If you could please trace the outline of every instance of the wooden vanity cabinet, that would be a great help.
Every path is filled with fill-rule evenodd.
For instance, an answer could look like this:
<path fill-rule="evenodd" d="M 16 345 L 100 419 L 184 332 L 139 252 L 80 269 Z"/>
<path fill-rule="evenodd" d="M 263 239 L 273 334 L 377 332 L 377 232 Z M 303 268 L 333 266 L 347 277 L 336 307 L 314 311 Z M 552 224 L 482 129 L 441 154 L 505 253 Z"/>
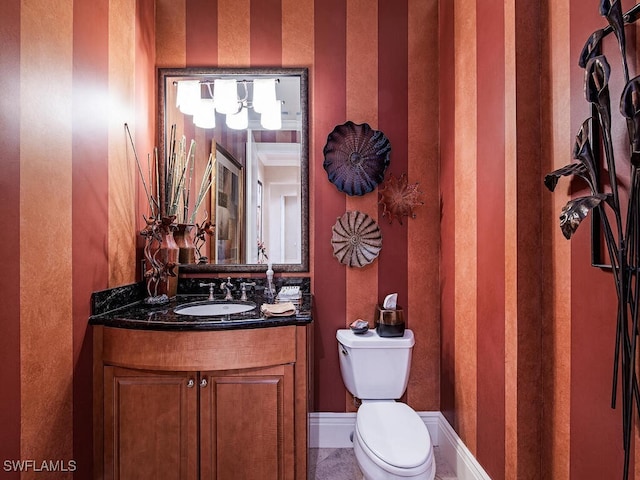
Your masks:
<path fill-rule="evenodd" d="M 114 479 L 179 479 L 264 480 L 269 479 L 302 480 L 307 478 L 307 415 L 308 371 L 307 348 L 309 324 L 246 330 L 183 332 L 146 331 L 99 327 L 94 328 L 94 388 L 96 392 L 95 456 L 96 478 Z"/>
<path fill-rule="evenodd" d="M 183 479 L 198 479 L 198 390 L 193 386 L 189 387 L 195 376 L 193 372 L 152 372 L 104 366 L 104 478 L 117 479 L 150 478 Z"/>
<path fill-rule="evenodd" d="M 200 425 L 201 479 L 274 479 L 295 478 L 295 441 L 293 407 L 293 365 L 289 364 L 265 369 L 230 372 L 208 372 L 203 378 L 208 380 L 208 385 L 201 393 Z"/>

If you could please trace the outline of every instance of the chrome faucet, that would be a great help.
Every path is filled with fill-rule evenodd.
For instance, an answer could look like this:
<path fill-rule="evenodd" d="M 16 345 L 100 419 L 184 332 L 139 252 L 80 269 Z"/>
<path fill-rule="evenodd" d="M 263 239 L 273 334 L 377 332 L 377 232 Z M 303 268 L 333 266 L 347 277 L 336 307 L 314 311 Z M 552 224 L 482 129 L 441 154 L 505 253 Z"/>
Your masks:
<path fill-rule="evenodd" d="M 257 283 L 253 282 L 242 282 L 241 285 L 241 292 L 242 292 L 240 301 L 247 301 L 246 287 L 255 287 Z"/>
<path fill-rule="evenodd" d="M 222 283 L 220 286 L 221 291 L 226 289 L 226 294 L 224 298 L 226 300 L 233 300 L 233 299 L 231 292 L 231 288 L 232 290 L 233 286 L 231 283 L 231 278 L 227 276 L 227 281 Z"/>
<path fill-rule="evenodd" d="M 200 285 L 200 287 L 209 287 L 209 292 L 208 301 L 213 301 L 214 299 L 214 291 L 215 285 L 213 282 L 207 283 L 201 282 Z"/>

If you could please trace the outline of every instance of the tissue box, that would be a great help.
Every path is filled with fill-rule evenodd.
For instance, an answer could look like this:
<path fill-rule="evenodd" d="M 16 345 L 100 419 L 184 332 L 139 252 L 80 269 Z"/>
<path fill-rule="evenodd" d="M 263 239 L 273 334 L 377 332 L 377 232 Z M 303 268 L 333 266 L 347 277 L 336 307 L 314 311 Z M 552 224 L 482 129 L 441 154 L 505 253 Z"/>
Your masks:
<path fill-rule="evenodd" d="M 398 306 L 395 310 L 383 309 L 380 305 L 376 305 L 376 308 L 374 317 L 374 321 L 377 332 L 380 337 L 399 337 L 404 335 L 405 325 L 404 317 L 402 308 Z"/>

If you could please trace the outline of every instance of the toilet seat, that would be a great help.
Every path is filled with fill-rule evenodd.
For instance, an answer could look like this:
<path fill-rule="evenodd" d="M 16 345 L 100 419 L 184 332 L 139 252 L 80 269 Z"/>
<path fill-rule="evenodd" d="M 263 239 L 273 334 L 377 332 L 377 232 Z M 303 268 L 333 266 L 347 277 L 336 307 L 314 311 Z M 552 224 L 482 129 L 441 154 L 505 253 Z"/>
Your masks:
<path fill-rule="evenodd" d="M 417 413 L 404 403 L 392 401 L 366 401 L 359 408 L 356 418 L 356 433 L 363 449 L 368 450 L 372 455 L 372 460 L 382 468 L 397 475 L 407 476 L 424 472 L 431 466 L 433 459 L 431 439 L 424 423 Z"/>

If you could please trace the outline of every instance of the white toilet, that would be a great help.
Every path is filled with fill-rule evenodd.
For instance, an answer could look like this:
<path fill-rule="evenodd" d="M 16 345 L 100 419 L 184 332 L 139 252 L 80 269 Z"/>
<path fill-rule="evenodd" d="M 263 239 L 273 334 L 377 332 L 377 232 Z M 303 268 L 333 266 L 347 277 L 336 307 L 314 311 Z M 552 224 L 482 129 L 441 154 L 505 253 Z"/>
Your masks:
<path fill-rule="evenodd" d="M 404 392 L 408 382 L 414 336 L 411 330 L 405 329 L 403 337 L 380 337 L 374 329 L 362 334 L 355 334 L 349 329 L 340 329 L 336 333 L 342 378 L 348 391 L 362 401 L 356 416 L 356 425 L 353 439 L 355 456 L 366 480 L 405 480 L 409 479 L 434 480 L 436 469 L 432 443 L 427 428 L 418 414 L 407 405 L 396 401 Z"/>

